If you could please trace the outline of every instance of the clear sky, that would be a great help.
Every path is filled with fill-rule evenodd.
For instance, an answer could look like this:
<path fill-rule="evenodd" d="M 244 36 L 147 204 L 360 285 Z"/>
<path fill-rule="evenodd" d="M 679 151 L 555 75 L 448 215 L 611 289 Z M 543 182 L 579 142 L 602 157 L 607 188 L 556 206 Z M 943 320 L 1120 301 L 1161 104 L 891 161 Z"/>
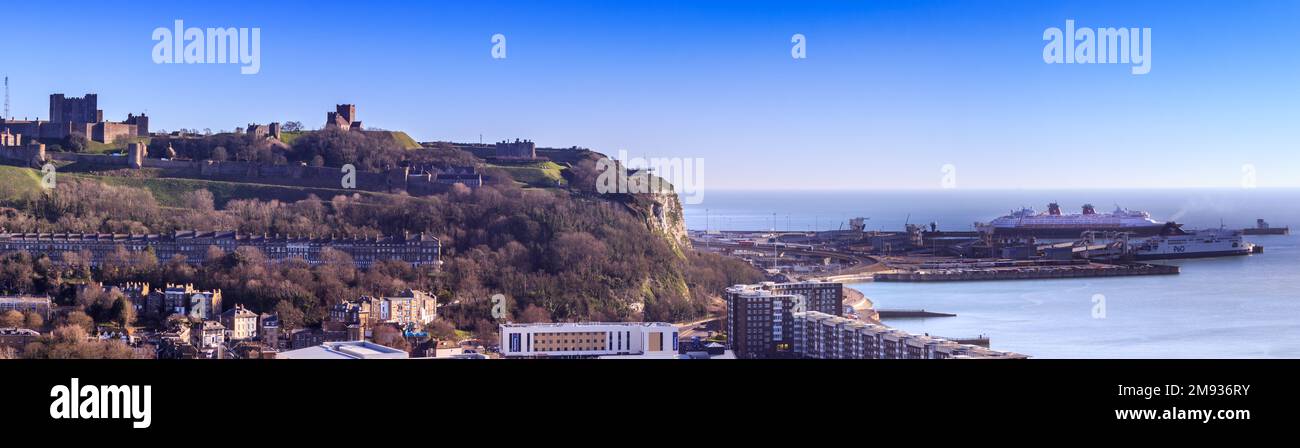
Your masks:
<path fill-rule="evenodd" d="M 470 141 L 529 137 L 544 146 L 586 146 L 612 155 L 622 148 L 634 156 L 704 158 L 704 187 L 718 189 L 940 188 L 944 164 L 956 166 L 958 188 L 1241 187 L 1244 164 L 1253 165 L 1258 187 L 1300 186 L 1300 3 L 1279 1 L 1181 2 L 1084 1 L 722 2 L 408 2 L 315 0 L 300 2 L 7 2 L 0 71 L 12 78 L 12 116 L 46 118 L 49 93 L 97 93 L 107 118 L 120 121 L 129 112 L 148 111 L 154 129 L 232 129 L 249 123 L 296 120 L 318 128 L 335 103 L 355 103 L 365 125 L 407 131 L 420 140 Z M 243 76 L 233 65 L 154 65 L 152 31 L 180 19 L 196 27 L 261 27 L 261 73 Z M 1043 63 L 1044 29 L 1075 19 L 1079 27 L 1151 27 L 1152 62 L 1149 74 L 1132 75 L 1127 65 L 1054 65 Z M 492 34 L 507 37 L 507 59 L 491 59 Z M 807 59 L 791 58 L 792 34 L 807 37 Z"/>

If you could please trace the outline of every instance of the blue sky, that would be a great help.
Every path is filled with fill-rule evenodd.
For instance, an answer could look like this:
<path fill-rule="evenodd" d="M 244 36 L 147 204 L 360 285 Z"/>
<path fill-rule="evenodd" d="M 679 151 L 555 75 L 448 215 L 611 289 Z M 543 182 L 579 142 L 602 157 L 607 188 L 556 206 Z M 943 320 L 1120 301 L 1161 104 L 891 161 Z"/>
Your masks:
<path fill-rule="evenodd" d="M 366 125 L 407 131 L 420 140 L 470 141 L 528 137 L 545 146 L 585 146 L 611 154 L 623 149 L 633 156 L 704 158 L 706 189 L 938 189 L 943 164 L 956 166 L 958 188 L 1240 187 L 1243 165 L 1253 165 L 1259 187 L 1300 187 L 1300 27 L 1300 4 L 1291 2 L 1018 2 L 974 1 L 926 2 L 315 2 L 179 2 L 85 3 L 11 2 L 1 34 L 8 43 L 0 71 L 12 77 L 12 116 L 46 117 L 49 93 L 96 93 L 108 119 L 148 110 L 154 128 L 232 129 L 253 122 L 296 120 L 317 128 L 335 103 L 353 102 Z M 244 76 L 232 65 L 158 65 L 151 62 L 152 31 L 180 19 L 196 27 L 261 27 L 262 73 Z M 1062 26 L 1070 18 L 1081 27 L 1151 27 L 1153 66 L 1149 74 L 1134 76 L 1125 65 L 1048 65 L 1042 59 L 1044 28 Z M 807 36 L 808 59 L 792 60 L 790 39 L 795 32 Z M 507 59 L 491 59 L 491 35 L 507 36 Z"/>

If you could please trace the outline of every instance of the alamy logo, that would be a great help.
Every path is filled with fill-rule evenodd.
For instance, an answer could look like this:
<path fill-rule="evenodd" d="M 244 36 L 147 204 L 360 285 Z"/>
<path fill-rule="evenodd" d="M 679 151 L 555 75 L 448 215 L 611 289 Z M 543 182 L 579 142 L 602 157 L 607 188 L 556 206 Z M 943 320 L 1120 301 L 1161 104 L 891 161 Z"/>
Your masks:
<path fill-rule="evenodd" d="M 794 44 L 791 49 L 791 55 L 793 59 L 807 59 L 807 50 L 806 46 L 807 40 L 803 34 L 794 34 L 791 38 L 791 42 Z"/>
<path fill-rule="evenodd" d="M 342 177 L 341 179 L 342 189 L 356 189 L 356 169 L 354 165 L 350 164 L 345 164 L 341 169 Z"/>
<path fill-rule="evenodd" d="M 1106 296 L 1102 294 L 1095 294 L 1090 298 L 1093 305 L 1091 312 L 1092 319 L 1106 319 Z"/>
<path fill-rule="evenodd" d="M 494 59 L 506 59 L 507 55 L 506 38 L 503 34 L 498 33 L 493 35 L 491 38 L 492 45 L 491 50 L 491 57 Z"/>
<path fill-rule="evenodd" d="M 1148 74 L 1152 68 L 1151 28 L 1075 28 L 1075 20 L 1066 20 L 1064 31 L 1055 27 L 1047 28 L 1043 33 L 1043 40 L 1047 41 L 1042 56 L 1045 63 L 1052 64 L 1132 64 L 1131 73 L 1135 75 Z"/>
<path fill-rule="evenodd" d="M 185 28 L 183 20 L 175 20 L 173 29 L 162 27 L 156 28 L 152 34 L 152 38 L 156 43 L 153 49 L 152 57 L 154 64 L 241 64 L 240 73 L 247 75 L 260 73 L 260 28 L 210 28 L 204 29 L 195 27 Z"/>
<path fill-rule="evenodd" d="M 492 303 L 491 314 L 494 319 L 499 321 L 506 319 L 506 297 L 502 294 L 495 294 L 490 297 Z"/>
<path fill-rule="evenodd" d="M 1241 178 L 1241 187 L 1245 189 L 1253 189 L 1257 187 L 1257 171 L 1254 164 L 1247 163 L 1242 165 L 1241 170 L 1242 175 Z"/>
<path fill-rule="evenodd" d="M 56 180 L 57 173 L 56 172 L 56 168 L 52 163 L 47 163 L 42 166 L 42 177 L 40 185 L 44 189 L 49 190 L 55 188 L 57 183 Z"/>
<path fill-rule="evenodd" d="M 957 169 L 954 164 L 949 163 L 942 165 L 940 171 L 941 175 L 940 184 L 941 188 L 946 189 L 953 189 L 957 188 Z"/>
<path fill-rule="evenodd" d="M 702 204 L 704 197 L 702 183 L 704 162 L 702 158 L 633 158 L 629 160 L 626 150 L 619 150 L 618 160 L 627 161 L 629 165 L 636 167 L 630 175 L 627 168 L 617 161 L 605 157 L 597 161 L 596 169 L 599 173 L 596 183 L 596 191 L 601 194 L 651 194 L 672 193 L 675 187 L 680 194 L 684 203 L 694 205 Z"/>
<path fill-rule="evenodd" d="M 54 399 L 50 406 L 50 417 L 56 419 L 130 419 L 134 428 L 139 429 L 148 428 L 151 423 L 151 386 L 103 386 L 87 385 L 79 386 L 79 378 L 71 378 L 70 386 L 56 385 L 51 389 L 50 396 Z"/>

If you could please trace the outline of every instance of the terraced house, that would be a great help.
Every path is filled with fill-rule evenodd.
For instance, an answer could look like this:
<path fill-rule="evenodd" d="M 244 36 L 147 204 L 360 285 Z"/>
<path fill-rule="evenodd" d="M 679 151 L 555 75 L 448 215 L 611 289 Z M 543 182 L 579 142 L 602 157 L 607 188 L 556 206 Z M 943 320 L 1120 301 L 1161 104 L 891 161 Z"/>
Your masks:
<path fill-rule="evenodd" d="M 403 261 L 415 266 L 439 266 L 440 242 L 436 238 L 423 234 L 378 237 L 374 236 L 354 237 L 322 237 L 278 235 L 250 235 L 231 231 L 215 232 L 178 231 L 171 234 L 93 234 L 71 233 L 18 233 L 0 232 L 0 252 L 25 251 L 33 255 L 46 255 L 57 263 L 62 263 L 64 252 L 89 252 L 91 266 L 99 266 L 120 247 L 129 253 L 151 250 L 160 261 L 166 261 L 177 255 L 184 256 L 189 264 L 203 264 L 209 247 L 216 247 L 228 253 L 244 246 L 257 248 L 270 260 L 302 259 L 313 265 L 323 262 L 321 254 L 327 247 L 350 255 L 358 267 L 367 268 L 378 261 L 391 260 Z"/>

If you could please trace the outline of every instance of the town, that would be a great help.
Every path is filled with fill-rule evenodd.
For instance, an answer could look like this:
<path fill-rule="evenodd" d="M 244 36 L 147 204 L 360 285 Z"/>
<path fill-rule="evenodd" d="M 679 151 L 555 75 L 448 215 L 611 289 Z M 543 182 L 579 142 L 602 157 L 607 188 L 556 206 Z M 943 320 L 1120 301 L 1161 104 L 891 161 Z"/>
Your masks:
<path fill-rule="evenodd" d="M 439 314 L 469 314 L 462 294 L 397 287 L 380 290 L 355 289 L 359 295 L 339 298 L 307 314 L 295 300 L 244 297 L 250 291 L 195 288 L 192 277 L 153 275 L 142 266 L 190 267 L 214 275 L 250 257 L 272 266 L 371 271 L 401 267 L 419 272 L 408 285 L 446 274 L 442 241 L 428 232 L 391 234 L 253 233 L 237 228 L 152 232 L 82 232 L 6 228 L 0 231 L 0 251 L 24 259 L 48 260 L 55 276 L 81 276 L 49 295 L 23 294 L 24 282 L 9 283 L 10 294 L 0 298 L 0 346 L 8 357 L 102 357 L 211 359 L 528 358 L 669 358 L 707 359 L 828 358 L 857 359 L 950 358 L 1024 358 L 1020 355 L 927 335 L 912 335 L 863 318 L 846 303 L 843 284 L 818 281 L 775 282 L 754 273 L 744 277 L 759 284 L 716 284 L 701 293 L 711 297 L 713 311 L 674 322 L 638 320 L 635 308 L 620 320 L 592 321 L 582 314 L 554 320 L 548 310 L 532 304 L 513 316 L 499 314 L 460 328 Z M 352 191 L 434 197 L 479 189 L 507 178 L 526 187 L 557 189 L 590 182 L 588 194 L 633 196 L 624 191 L 599 192 L 597 177 L 609 177 L 609 172 L 591 172 L 591 166 L 616 168 L 624 179 L 632 171 L 600 155 L 593 164 L 574 156 L 589 152 L 580 148 L 538 148 L 532 141 L 516 139 L 493 143 L 404 142 L 398 160 L 333 157 L 328 142 L 308 160 L 293 164 L 295 145 L 319 137 L 357 140 L 357 150 L 381 155 L 388 145 L 410 139 L 398 132 L 366 130 L 352 104 L 336 105 L 317 132 L 296 123 L 249 124 L 229 133 L 151 132 L 149 116 L 131 114 L 122 122 L 106 121 L 95 94 L 76 97 L 52 94 L 48 121 L 0 118 L 0 161 L 15 167 L 50 169 L 81 180 L 189 179 L 201 186 L 235 183 L 311 189 L 322 194 Z M 644 219 L 672 228 L 662 204 L 656 202 Z M 446 159 L 411 160 L 420 151 L 460 154 Z M 216 208 L 210 195 L 197 200 L 199 209 Z M 187 190 L 185 206 L 202 195 Z M 673 243 L 690 245 L 683 232 Z M 347 171 L 359 161 L 363 170 Z"/>

